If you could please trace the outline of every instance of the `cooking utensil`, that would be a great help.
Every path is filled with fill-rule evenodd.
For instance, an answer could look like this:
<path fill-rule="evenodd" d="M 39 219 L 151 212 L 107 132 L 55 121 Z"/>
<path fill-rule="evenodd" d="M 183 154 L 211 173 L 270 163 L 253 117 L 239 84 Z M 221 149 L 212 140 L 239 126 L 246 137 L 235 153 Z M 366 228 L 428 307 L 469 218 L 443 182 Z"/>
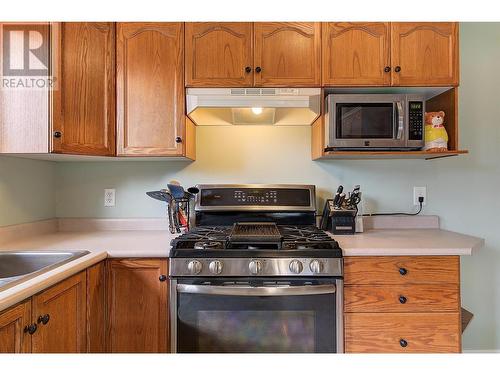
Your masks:
<path fill-rule="evenodd" d="M 163 189 L 156 191 L 147 192 L 146 194 L 150 197 L 167 203 L 167 214 L 169 221 L 169 229 L 171 233 L 181 233 L 182 229 L 189 230 L 190 212 L 190 204 L 192 200 L 199 191 L 199 189 L 195 187 L 189 187 L 186 192 L 182 186 L 174 184 L 167 184 L 167 189 Z"/>

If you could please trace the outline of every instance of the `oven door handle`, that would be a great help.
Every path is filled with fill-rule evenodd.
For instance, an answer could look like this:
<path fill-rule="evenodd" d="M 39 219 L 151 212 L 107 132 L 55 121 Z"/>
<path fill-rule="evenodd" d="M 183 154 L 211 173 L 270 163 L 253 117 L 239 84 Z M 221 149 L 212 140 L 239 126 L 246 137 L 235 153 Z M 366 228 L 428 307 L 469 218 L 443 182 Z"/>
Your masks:
<path fill-rule="evenodd" d="M 336 288 L 335 284 L 319 285 L 293 286 L 254 287 L 250 286 L 228 286 L 206 285 L 178 284 L 177 287 L 177 291 L 182 293 L 214 295 L 235 296 L 294 296 L 307 295 L 332 294 L 336 292 Z"/>
<path fill-rule="evenodd" d="M 397 128 L 397 134 L 396 138 L 397 140 L 401 140 L 403 136 L 404 126 L 404 114 L 402 101 L 397 101 L 396 104 L 396 119 L 398 127 Z"/>

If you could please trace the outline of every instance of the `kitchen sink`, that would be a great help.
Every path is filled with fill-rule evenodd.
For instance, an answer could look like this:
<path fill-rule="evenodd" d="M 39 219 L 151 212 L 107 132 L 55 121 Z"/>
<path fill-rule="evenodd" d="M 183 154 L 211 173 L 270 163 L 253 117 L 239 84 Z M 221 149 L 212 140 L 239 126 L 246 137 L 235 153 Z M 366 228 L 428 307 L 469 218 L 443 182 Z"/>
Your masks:
<path fill-rule="evenodd" d="M 55 268 L 89 254 L 89 251 L 0 251 L 0 292 L 13 286 L 26 281 Z"/>

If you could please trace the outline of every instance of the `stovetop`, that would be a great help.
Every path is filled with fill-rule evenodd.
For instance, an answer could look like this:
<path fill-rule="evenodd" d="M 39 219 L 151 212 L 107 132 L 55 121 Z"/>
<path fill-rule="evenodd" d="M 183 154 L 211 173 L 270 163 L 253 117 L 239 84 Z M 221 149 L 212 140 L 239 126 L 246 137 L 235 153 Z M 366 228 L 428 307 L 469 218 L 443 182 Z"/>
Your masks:
<path fill-rule="evenodd" d="M 233 226 L 201 226 L 193 228 L 187 233 L 176 238 L 171 242 L 172 248 L 170 257 L 252 257 L 263 256 L 268 257 L 273 256 L 278 257 L 301 256 L 336 257 L 341 257 L 341 251 L 338 243 L 325 232 L 314 226 L 276 225 L 272 223 L 240 223 Z"/>

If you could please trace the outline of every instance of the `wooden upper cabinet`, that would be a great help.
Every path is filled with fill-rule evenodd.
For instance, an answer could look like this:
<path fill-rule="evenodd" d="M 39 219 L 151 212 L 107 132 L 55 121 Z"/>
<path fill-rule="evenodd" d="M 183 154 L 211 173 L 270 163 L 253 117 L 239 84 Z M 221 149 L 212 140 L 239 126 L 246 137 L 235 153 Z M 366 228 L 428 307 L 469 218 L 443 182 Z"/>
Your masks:
<path fill-rule="evenodd" d="M 86 352 L 86 273 L 84 271 L 61 282 L 37 295 L 32 298 L 33 318 L 38 326 L 36 333 L 32 335 L 32 349 L 33 353 L 79 353 Z"/>
<path fill-rule="evenodd" d="M 391 23 L 392 38 L 391 45 L 391 52 L 393 71 L 393 85 L 408 86 L 445 86 L 458 85 L 458 23 L 424 23 Z"/>
<path fill-rule="evenodd" d="M 8 309 L 0 314 L 0 353 L 27 353 L 31 352 L 31 337 L 29 333 L 24 332 L 24 328 L 31 323 L 31 299 Z"/>
<path fill-rule="evenodd" d="M 117 259 L 109 260 L 107 266 L 108 326 L 107 352 L 116 353 L 156 353 L 167 352 L 169 347 L 168 326 L 168 282 L 159 280 L 160 275 L 167 275 L 167 259 Z"/>
<path fill-rule="evenodd" d="M 253 86 L 252 23 L 222 22 L 203 22 L 201 23 L 185 23 L 185 55 L 186 77 L 186 86 L 209 87 L 221 86 L 225 87 L 238 86 Z"/>
<path fill-rule="evenodd" d="M 322 37 L 322 79 L 323 85 L 338 86 L 379 86 L 390 85 L 391 81 L 390 66 L 390 23 L 369 23 L 331 22 L 323 24 Z"/>
<path fill-rule="evenodd" d="M 321 82 L 321 23 L 305 23 L 272 22 L 268 23 L 254 23 L 254 78 L 255 86 L 320 86 Z"/>
<path fill-rule="evenodd" d="M 184 110 L 184 32 L 182 23 L 117 23 L 117 151 L 117 155 L 168 156 L 183 155 Z"/>
<path fill-rule="evenodd" d="M 94 155 L 114 155 L 115 151 L 115 30 L 114 23 L 78 22 L 52 24 L 52 31 L 54 50 L 53 54 L 54 61 L 53 66 L 57 89 L 53 91 L 53 117 L 52 152 L 59 153 Z"/>

